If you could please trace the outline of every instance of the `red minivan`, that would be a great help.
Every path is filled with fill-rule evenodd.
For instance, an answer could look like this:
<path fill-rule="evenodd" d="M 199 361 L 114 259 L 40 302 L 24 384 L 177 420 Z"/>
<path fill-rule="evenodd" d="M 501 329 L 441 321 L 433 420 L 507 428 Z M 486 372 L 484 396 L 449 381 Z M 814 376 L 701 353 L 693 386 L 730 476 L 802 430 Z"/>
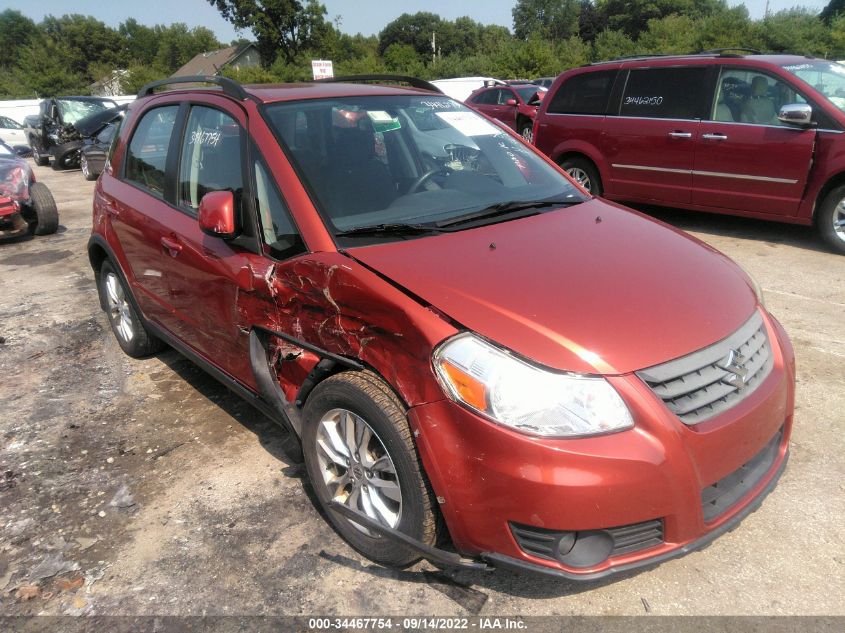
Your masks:
<path fill-rule="evenodd" d="M 127 111 L 95 190 L 89 254 L 102 304 L 119 345 L 132 357 L 150 355 L 168 343 L 288 430 L 299 443 L 315 497 L 336 530 L 355 548 L 379 563 L 405 566 L 423 557 L 445 566 L 531 570 L 572 579 L 592 579 L 658 562 L 700 548 L 738 523 L 773 488 L 786 463 L 794 410 L 795 360 L 787 334 L 765 307 L 756 284 L 736 263 L 699 241 L 646 216 L 589 195 L 523 139 L 417 79 L 409 87 L 320 82 L 285 86 L 242 86 L 226 78 L 185 78 L 149 84 Z M 219 86 L 154 92 L 160 83 L 202 80 Z"/>
<path fill-rule="evenodd" d="M 539 110 L 535 125 L 535 144 L 593 194 L 614 200 L 652 204 L 816 226 L 821 236 L 836 252 L 845 253 L 845 64 L 794 55 L 734 54 L 732 49 L 685 56 L 655 56 L 600 63 L 571 70 L 559 76 Z"/>

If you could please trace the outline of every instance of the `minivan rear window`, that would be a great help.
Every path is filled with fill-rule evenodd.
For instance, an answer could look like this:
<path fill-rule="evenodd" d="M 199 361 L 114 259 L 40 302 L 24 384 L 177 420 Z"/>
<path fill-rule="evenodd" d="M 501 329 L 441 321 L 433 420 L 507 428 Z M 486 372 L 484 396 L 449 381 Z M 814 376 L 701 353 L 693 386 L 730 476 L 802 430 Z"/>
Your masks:
<path fill-rule="evenodd" d="M 707 85 L 707 67 L 678 67 L 635 69 L 631 70 L 627 81 L 620 108 L 620 115 L 647 118 L 696 119 L 706 118 L 711 95 Z"/>
<path fill-rule="evenodd" d="M 596 72 L 588 72 L 576 75 L 565 81 L 557 90 L 548 108 L 548 113 L 563 114 L 605 114 L 609 98 L 617 71 L 613 70 Z"/>

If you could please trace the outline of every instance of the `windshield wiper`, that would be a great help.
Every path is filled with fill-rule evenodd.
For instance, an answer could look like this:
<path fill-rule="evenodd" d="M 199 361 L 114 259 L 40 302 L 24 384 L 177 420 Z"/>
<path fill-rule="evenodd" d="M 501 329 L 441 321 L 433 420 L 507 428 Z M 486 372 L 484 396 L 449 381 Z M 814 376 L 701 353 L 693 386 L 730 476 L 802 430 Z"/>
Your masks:
<path fill-rule="evenodd" d="M 435 226 L 438 228 L 444 228 L 474 221 L 497 217 L 520 211 L 531 210 L 552 206 L 559 207 L 570 206 L 581 203 L 581 200 L 531 200 L 529 201 L 507 201 L 498 203 L 484 208 L 477 211 L 450 219 L 437 222 Z M 535 211 L 520 217 L 525 217 L 539 212 Z"/>
<path fill-rule="evenodd" d="M 381 224 L 358 226 L 338 232 L 335 235 L 339 237 L 345 237 L 383 235 L 415 235 L 427 233 L 439 233 L 446 232 L 436 225 L 415 224 L 407 223 L 383 223 Z"/>

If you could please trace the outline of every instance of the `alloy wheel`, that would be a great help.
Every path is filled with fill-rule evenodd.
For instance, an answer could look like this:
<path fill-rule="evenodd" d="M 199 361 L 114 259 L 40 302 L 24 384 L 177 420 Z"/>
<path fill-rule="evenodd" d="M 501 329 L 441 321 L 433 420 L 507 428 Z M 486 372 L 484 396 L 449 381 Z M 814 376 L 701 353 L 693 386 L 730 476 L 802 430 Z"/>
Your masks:
<path fill-rule="evenodd" d="M 135 334 L 131 314 L 131 310 L 121 283 L 116 274 L 110 271 L 106 276 L 105 283 L 108 306 L 108 312 L 109 318 L 117 334 L 127 343 L 133 340 Z"/>
<path fill-rule="evenodd" d="M 569 167 L 566 171 L 574 180 L 586 190 L 590 192 L 592 188 L 592 184 L 589 176 L 586 171 L 578 167 Z"/>
<path fill-rule="evenodd" d="M 316 435 L 316 444 L 318 464 L 330 498 L 364 514 L 385 526 L 395 528 L 399 523 L 402 507 L 402 497 L 395 466 L 383 443 L 369 424 L 360 416 L 348 410 L 339 408 L 328 411 L 319 422 Z M 371 532 L 358 524 L 350 522 L 359 530 L 370 536 Z"/>
<path fill-rule="evenodd" d="M 845 243 L 845 197 L 836 204 L 836 206 L 832 215 L 833 228 L 836 236 Z"/>

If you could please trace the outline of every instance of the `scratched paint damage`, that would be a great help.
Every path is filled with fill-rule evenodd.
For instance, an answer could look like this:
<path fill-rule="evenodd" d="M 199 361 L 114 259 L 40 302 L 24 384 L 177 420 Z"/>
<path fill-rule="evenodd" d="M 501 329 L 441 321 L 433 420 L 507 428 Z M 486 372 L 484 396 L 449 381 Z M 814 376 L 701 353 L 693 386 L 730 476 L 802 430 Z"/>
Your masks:
<path fill-rule="evenodd" d="M 430 357 L 435 344 L 457 331 L 437 313 L 418 303 L 352 258 L 340 253 L 317 253 L 285 262 L 267 263 L 266 268 L 253 270 L 254 284 L 250 291 L 239 291 L 237 301 L 238 328 L 247 329 L 257 326 L 287 334 L 329 352 L 357 360 L 375 370 L 390 384 L 409 406 L 442 399 L 443 395 L 431 370 Z M 279 384 L 288 402 L 293 402 L 299 387 L 320 359 L 318 355 L 276 337 L 270 337 L 269 362 L 279 378 Z"/>

